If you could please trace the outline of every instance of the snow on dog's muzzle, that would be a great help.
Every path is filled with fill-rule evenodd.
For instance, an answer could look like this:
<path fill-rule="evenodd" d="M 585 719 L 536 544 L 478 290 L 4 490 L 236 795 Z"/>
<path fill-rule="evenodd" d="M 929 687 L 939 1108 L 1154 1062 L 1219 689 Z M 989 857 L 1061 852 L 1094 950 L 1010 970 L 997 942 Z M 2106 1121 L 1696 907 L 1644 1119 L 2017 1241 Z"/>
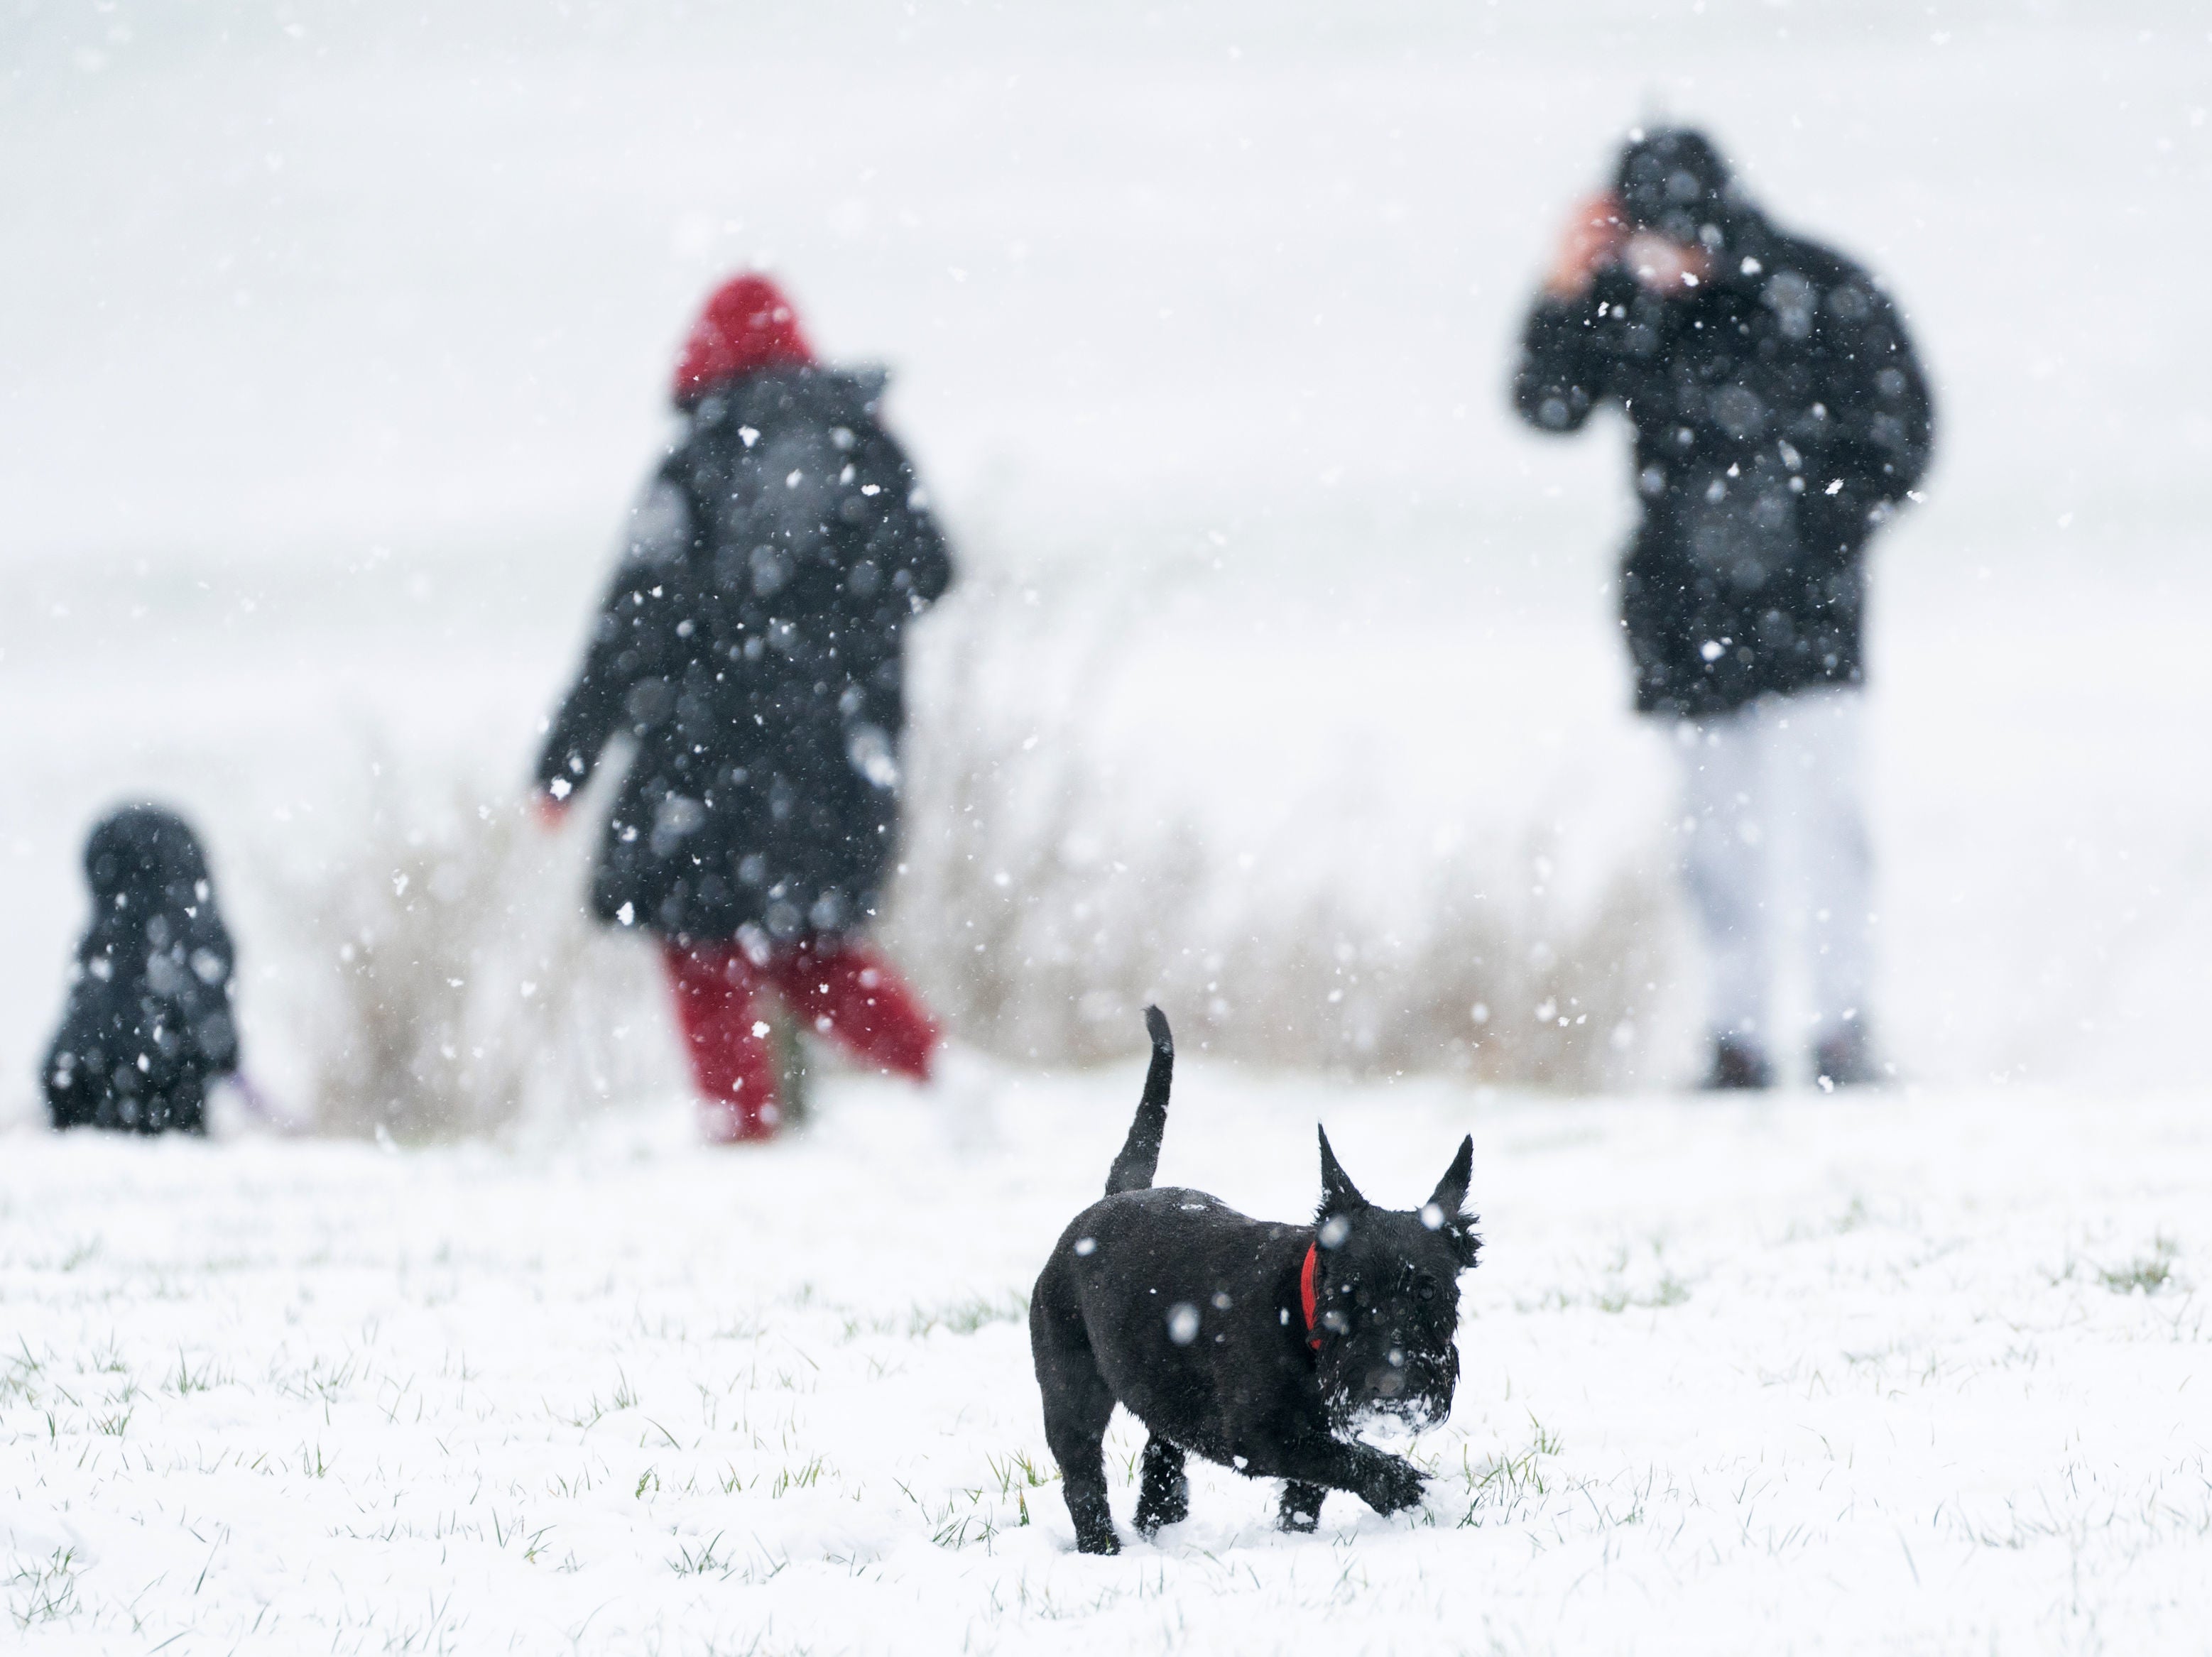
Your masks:
<path fill-rule="evenodd" d="M 1366 1375 L 1364 1414 L 1395 1418 L 1419 1431 L 1441 1425 L 1449 1417 L 1455 1388 L 1455 1366 L 1393 1345 L 1383 1353 L 1383 1362 L 1370 1368 Z"/>

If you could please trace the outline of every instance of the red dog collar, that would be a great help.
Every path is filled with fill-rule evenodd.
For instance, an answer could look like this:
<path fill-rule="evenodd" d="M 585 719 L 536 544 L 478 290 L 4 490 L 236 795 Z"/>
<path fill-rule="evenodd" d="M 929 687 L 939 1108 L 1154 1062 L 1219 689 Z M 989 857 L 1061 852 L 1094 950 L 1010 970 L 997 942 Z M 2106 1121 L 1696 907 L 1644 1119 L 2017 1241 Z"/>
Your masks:
<path fill-rule="evenodd" d="M 1316 1326 L 1316 1294 L 1317 1244 L 1310 1244 L 1303 1263 L 1300 1277 L 1300 1290 L 1303 1314 L 1310 1347 L 1318 1351 L 1322 1343 L 1322 1336 Z"/>

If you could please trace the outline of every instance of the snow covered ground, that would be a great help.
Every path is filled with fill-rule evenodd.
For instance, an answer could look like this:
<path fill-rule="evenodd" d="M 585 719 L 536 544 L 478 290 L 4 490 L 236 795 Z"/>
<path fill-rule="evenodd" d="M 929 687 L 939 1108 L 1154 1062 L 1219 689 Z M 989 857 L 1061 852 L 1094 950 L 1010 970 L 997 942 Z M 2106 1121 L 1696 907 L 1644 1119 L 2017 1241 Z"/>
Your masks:
<path fill-rule="evenodd" d="M 1413 1202 L 1470 1128 L 1488 1248 L 1468 1287 L 1457 1409 L 1414 1450 L 1436 1475 L 1422 1510 L 1387 1521 L 1336 1496 L 1310 1539 L 1273 1531 L 1273 1488 L 1198 1470 L 1191 1520 L 1108 1561 L 1078 1557 L 1041 1430 L 1021 1313 L 1030 1280 L 1061 1223 L 1095 1193 L 1134 1102 L 1134 1063 L 1076 1081 L 969 1064 L 933 1099 L 872 1082 L 834 1084 L 818 1134 L 755 1155 L 697 1150 L 675 1107 L 540 1153 L 252 1141 L 218 1146 L 11 1139 L 0 1168 L 0 1510 L 9 1648 L 30 1652 L 2193 1652 L 2212 1625 L 2212 1443 L 2205 1404 L 2212 1130 L 2200 1096 L 2106 1100 L 2009 1089 L 1735 1103 L 1479 1096 L 1440 1083 L 1331 1089 L 1184 1066 L 1161 1171 L 1262 1215 L 1310 1211 L 1316 1114 L 1371 1197 Z M 1123 1422 L 1109 1442 L 1116 1510 L 1127 1530 L 1138 1437 Z"/>

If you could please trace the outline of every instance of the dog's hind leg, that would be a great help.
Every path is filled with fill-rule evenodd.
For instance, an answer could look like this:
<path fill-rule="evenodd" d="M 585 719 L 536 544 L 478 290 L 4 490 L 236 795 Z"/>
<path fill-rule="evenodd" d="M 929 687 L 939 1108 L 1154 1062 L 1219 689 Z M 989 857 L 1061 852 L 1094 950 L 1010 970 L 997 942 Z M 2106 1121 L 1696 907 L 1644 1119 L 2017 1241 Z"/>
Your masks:
<path fill-rule="evenodd" d="M 1109 1555 L 1119 1551 L 1119 1541 L 1112 1522 L 1103 1456 L 1103 1440 L 1115 1400 L 1094 1367 L 1087 1377 L 1061 1375 L 1059 1386 L 1046 1388 L 1045 1423 L 1048 1443 L 1061 1470 L 1065 1497 L 1075 1530 L 1079 1551 Z"/>
<path fill-rule="evenodd" d="M 1115 1405 L 1114 1395 L 1098 1370 L 1079 1312 L 1055 1307 L 1052 1270 L 1048 1267 L 1031 1302 L 1032 1352 L 1041 1389 L 1047 1442 L 1061 1471 L 1064 1492 L 1080 1552 L 1103 1554 L 1120 1551 L 1111 1517 L 1103 1456 L 1103 1439 Z"/>
<path fill-rule="evenodd" d="M 1284 1531 L 1296 1533 L 1313 1533 L 1317 1527 L 1319 1516 L 1326 1494 L 1325 1486 L 1292 1480 L 1285 1483 L 1282 1490 L 1279 1510 L 1279 1526 Z"/>
<path fill-rule="evenodd" d="M 1185 1472 L 1185 1452 L 1156 1434 L 1149 1438 L 1143 1453 L 1139 1501 L 1136 1512 L 1136 1526 L 1148 1539 L 1163 1526 L 1180 1523 L 1188 1517 L 1188 1483 Z"/>

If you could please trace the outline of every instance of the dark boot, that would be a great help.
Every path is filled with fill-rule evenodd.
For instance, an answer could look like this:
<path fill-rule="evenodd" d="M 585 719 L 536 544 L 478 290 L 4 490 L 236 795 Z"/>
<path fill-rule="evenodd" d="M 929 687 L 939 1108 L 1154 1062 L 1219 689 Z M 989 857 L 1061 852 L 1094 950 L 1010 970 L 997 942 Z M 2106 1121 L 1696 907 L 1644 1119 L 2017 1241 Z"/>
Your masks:
<path fill-rule="evenodd" d="M 1748 1038 L 1736 1035 L 1721 1035 L 1715 1038 L 1711 1065 L 1701 1087 L 1707 1091 L 1749 1090 L 1763 1089 L 1773 1085 L 1773 1071 L 1763 1051 Z"/>
<path fill-rule="evenodd" d="M 779 1109 L 779 1127 L 795 1130 L 805 1126 L 811 1114 L 811 1093 L 809 1055 L 798 1019 L 785 1007 L 778 1005 L 770 1016 L 770 1041 L 777 1074 L 776 1096 Z"/>
<path fill-rule="evenodd" d="M 1874 1058 L 1872 1046 L 1863 1024 L 1853 1023 L 1816 1045 L 1813 1056 L 1815 1083 L 1825 1089 L 1844 1087 L 1881 1085 L 1888 1079 L 1888 1071 Z"/>

